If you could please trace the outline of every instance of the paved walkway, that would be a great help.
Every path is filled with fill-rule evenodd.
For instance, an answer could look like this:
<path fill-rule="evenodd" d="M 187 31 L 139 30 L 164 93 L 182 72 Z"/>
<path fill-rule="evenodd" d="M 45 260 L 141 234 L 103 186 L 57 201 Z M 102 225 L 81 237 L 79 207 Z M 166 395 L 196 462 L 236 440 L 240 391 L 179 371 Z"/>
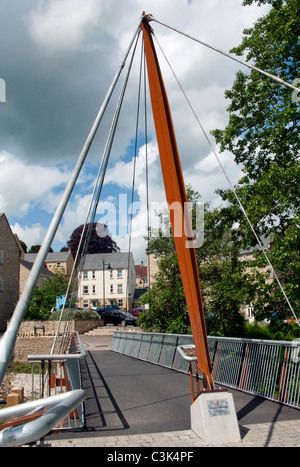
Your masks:
<path fill-rule="evenodd" d="M 134 447 L 138 448 L 153 447 L 167 448 L 171 447 L 182 448 L 217 447 L 300 447 L 300 420 L 289 421 L 251 425 L 241 427 L 242 441 L 239 443 L 232 443 L 225 445 L 207 445 L 191 430 L 157 433 L 152 433 L 135 435 L 86 437 L 82 438 L 73 438 L 58 440 L 48 440 L 38 442 L 36 447 L 104 447 L 109 448 Z"/>
<path fill-rule="evenodd" d="M 228 447 L 300 447 L 300 411 L 267 401 L 235 391 L 234 396 L 241 434 L 242 442 L 223 445 L 208 445 L 189 428 L 189 414 L 186 407 L 189 402 L 190 395 L 182 393 L 182 381 L 176 387 L 174 372 L 109 351 L 110 343 L 107 330 L 81 337 L 90 357 L 88 373 L 92 372 L 93 387 L 85 388 L 88 394 L 86 405 L 88 430 L 83 433 L 66 433 L 60 436 L 49 436 L 37 442 L 36 447 L 101 447 L 110 449 L 119 448 L 180 448 L 184 450 L 205 447 L 223 446 Z M 147 378 L 157 383 L 156 389 L 171 384 L 174 398 L 165 399 L 162 391 L 156 400 L 148 399 L 144 389 L 149 385 Z M 143 382 L 143 399 L 135 399 L 135 404 L 129 403 L 127 396 L 131 383 L 139 376 Z M 133 377 L 133 372 L 139 362 L 137 376 Z M 164 375 L 164 371 L 157 371 L 158 368 L 172 372 Z M 94 380 L 96 368 L 100 377 Z M 152 426 L 156 427 L 155 422 L 160 429 L 151 431 Z M 163 422 L 169 429 L 164 430 Z M 94 404 L 97 399 L 98 407 Z M 181 378 L 186 376 L 177 374 Z M 171 410 L 175 412 L 173 417 Z M 179 420 L 177 426 L 175 420 Z M 144 420 L 141 413 L 145 415 Z"/>

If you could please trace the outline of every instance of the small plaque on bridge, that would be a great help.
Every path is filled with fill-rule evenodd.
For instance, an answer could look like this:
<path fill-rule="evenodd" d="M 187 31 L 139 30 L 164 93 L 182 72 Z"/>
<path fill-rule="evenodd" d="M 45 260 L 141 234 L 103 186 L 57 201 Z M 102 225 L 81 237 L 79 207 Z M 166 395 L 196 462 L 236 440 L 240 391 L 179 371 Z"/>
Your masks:
<path fill-rule="evenodd" d="M 208 401 L 208 406 L 209 416 L 213 417 L 226 415 L 230 415 L 230 411 L 228 401 L 227 399 L 214 399 L 216 400 L 212 400 Z"/>
<path fill-rule="evenodd" d="M 221 445 L 234 442 L 240 442 L 241 440 L 240 432 L 232 394 L 227 391 L 220 391 L 219 395 L 216 391 L 202 391 L 193 403 L 191 407 L 191 428 L 197 435 L 209 445 Z"/>

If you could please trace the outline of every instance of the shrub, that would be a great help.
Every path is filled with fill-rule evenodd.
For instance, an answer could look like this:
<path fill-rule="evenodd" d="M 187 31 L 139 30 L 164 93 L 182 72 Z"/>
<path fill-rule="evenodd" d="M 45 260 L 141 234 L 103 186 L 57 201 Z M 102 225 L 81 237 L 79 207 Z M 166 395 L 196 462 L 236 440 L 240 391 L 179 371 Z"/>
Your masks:
<path fill-rule="evenodd" d="M 64 320 L 68 319 L 79 320 L 96 320 L 100 318 L 97 312 L 87 309 L 88 310 L 71 309 L 73 310 L 67 309 L 65 309 L 63 315 L 62 319 Z M 57 312 L 52 313 L 50 317 L 50 320 L 56 320 L 60 319 L 61 312 L 59 311 L 55 311 Z"/>

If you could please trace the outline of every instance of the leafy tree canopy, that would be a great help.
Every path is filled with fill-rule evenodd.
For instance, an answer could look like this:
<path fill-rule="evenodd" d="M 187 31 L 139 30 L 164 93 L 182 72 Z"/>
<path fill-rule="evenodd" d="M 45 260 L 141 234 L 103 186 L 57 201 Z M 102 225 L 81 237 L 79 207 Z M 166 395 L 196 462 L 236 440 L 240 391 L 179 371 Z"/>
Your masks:
<path fill-rule="evenodd" d="M 273 244 L 269 256 L 272 264 L 278 274 L 295 312 L 299 315 L 300 249 L 299 218 L 300 199 L 299 194 L 300 179 L 299 156 L 300 143 L 299 132 L 300 124 L 299 117 L 300 103 L 291 89 L 277 83 L 256 71 L 246 73 L 239 71 L 231 89 L 226 91 L 225 96 L 230 102 L 228 108 L 229 122 L 225 130 L 217 129 L 213 133 L 220 146 L 221 152 L 226 150 L 233 153 L 236 163 L 243 165 L 243 175 L 236 187 L 236 191 L 254 227 L 260 238 L 270 236 Z M 290 83 L 299 78 L 300 41 L 300 4 L 298 0 L 267 0 L 256 2 L 260 5 L 268 2 L 272 7 L 268 14 L 258 20 L 253 27 L 245 30 L 242 44 L 230 51 L 238 55 L 246 54 L 246 60 L 258 67 L 277 76 Z M 234 195 L 230 190 L 218 191 L 227 205 L 222 211 L 224 224 L 228 227 L 239 226 L 236 236 L 244 246 L 256 245 L 256 240 L 241 211 Z M 275 280 L 261 284 L 261 303 L 257 302 L 257 309 L 262 310 L 262 303 L 267 304 L 264 308 L 264 312 L 282 319 L 290 315 L 291 311 Z M 252 4 L 254 0 L 246 0 L 244 6 Z M 261 265 L 266 264 L 262 258 L 257 258 Z"/>
<path fill-rule="evenodd" d="M 86 243 L 86 253 L 94 254 L 99 253 L 110 253 L 117 252 L 121 249 L 117 245 L 115 241 L 110 236 L 106 226 L 100 223 L 89 223 L 85 228 L 80 250 L 79 255 L 80 259 L 84 247 Z M 78 248 L 84 227 L 84 225 L 79 225 L 72 233 L 66 247 L 65 247 L 60 251 L 66 251 L 70 248 L 73 256 L 75 259 L 77 252 Z"/>
<path fill-rule="evenodd" d="M 51 309 L 56 306 L 56 297 L 60 296 L 65 294 L 67 288 L 67 284 L 66 277 L 62 274 L 56 273 L 51 277 L 47 279 L 41 288 L 35 288 L 27 311 L 25 316 L 25 320 L 43 320 L 48 319 L 51 313 Z"/>

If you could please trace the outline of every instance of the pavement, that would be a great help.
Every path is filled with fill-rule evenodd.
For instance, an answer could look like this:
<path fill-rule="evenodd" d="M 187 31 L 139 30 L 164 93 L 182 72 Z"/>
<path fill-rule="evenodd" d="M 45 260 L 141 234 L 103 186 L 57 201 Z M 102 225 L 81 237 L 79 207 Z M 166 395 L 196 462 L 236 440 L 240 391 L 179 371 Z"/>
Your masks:
<path fill-rule="evenodd" d="M 191 452 L 191 459 L 183 458 L 178 460 L 195 460 L 199 447 L 300 447 L 300 410 L 261 398 L 230 389 L 233 395 L 241 436 L 241 441 L 237 443 L 220 444 L 207 444 L 190 429 L 190 408 L 191 400 L 189 376 L 166 368 L 110 351 L 111 337 L 116 328 L 111 325 L 91 332 L 80 337 L 88 355 L 86 362 L 82 368 L 83 387 L 87 395 L 85 405 L 86 427 L 80 430 L 47 436 L 36 443 L 33 447 L 104 447 L 105 456 L 117 456 L 123 447 L 127 453 L 149 448 L 152 453 L 157 451 L 157 447 L 165 450 L 177 448 L 178 452 Z M 149 459 L 153 461 L 167 460 L 163 459 Z M 131 332 L 139 331 L 132 327 Z M 133 460 L 122 458 L 114 460 Z"/>

